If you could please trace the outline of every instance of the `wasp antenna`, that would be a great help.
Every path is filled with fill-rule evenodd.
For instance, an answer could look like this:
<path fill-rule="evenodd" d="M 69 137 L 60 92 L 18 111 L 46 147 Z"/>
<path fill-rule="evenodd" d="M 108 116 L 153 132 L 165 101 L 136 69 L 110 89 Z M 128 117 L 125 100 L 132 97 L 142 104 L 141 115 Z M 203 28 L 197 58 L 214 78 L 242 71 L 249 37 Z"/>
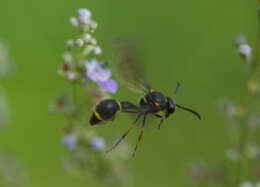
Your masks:
<path fill-rule="evenodd" d="M 197 116 L 200 121 L 201 119 L 201 118 L 200 114 L 193 110 L 182 106 L 177 104 L 175 104 L 175 106 L 182 109 L 190 112 Z"/>
<path fill-rule="evenodd" d="M 180 87 L 180 83 L 178 82 L 177 81 L 177 85 L 173 95 L 173 97 L 174 99 Z"/>

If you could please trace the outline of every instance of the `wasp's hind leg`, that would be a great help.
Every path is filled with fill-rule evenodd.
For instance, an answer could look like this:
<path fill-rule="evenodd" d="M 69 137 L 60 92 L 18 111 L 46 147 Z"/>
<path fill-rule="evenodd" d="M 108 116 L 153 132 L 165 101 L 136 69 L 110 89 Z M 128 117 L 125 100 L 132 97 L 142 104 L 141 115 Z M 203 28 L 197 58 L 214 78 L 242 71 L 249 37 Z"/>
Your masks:
<path fill-rule="evenodd" d="M 138 148 L 138 146 L 142 138 L 144 132 L 146 117 L 146 113 L 143 118 L 142 126 L 141 131 L 139 135 L 137 144 L 136 145 L 133 153 L 133 157 L 134 157 L 136 152 Z"/>
<path fill-rule="evenodd" d="M 120 143 L 127 135 L 132 129 L 136 124 L 140 118 L 143 114 L 141 112 L 137 117 L 135 121 L 133 123 L 124 133 L 118 141 L 110 148 L 105 152 L 109 152 L 117 147 Z"/>

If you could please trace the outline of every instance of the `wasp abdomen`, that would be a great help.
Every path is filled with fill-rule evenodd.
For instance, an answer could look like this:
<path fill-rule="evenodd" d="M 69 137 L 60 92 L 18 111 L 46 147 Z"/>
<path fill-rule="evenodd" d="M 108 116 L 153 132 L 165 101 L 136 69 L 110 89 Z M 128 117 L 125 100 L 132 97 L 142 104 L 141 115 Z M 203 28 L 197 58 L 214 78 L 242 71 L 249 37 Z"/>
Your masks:
<path fill-rule="evenodd" d="M 96 106 L 96 107 L 90 119 L 90 123 L 91 125 L 95 125 L 103 121 L 106 121 L 111 120 L 115 117 L 116 113 L 120 111 L 121 109 L 121 104 L 115 100 L 111 99 L 106 99 L 102 101 Z"/>

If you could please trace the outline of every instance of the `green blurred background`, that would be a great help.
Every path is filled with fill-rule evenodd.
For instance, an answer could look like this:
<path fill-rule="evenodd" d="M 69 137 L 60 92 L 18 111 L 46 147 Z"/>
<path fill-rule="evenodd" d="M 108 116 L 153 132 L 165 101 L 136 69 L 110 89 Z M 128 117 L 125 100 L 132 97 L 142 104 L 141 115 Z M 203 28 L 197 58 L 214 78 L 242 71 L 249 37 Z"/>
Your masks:
<path fill-rule="evenodd" d="M 241 59 L 237 56 L 232 44 L 234 37 L 241 32 L 245 34 L 253 45 L 256 33 L 256 12 L 257 2 L 245 0 L 226 0 L 210 1 L 204 0 L 190 1 L 172 0 L 146 1 L 134 0 L 130 1 L 112 0 L 76 0 L 72 1 L 50 0 L 40 1 L 34 0 L 0 0 L 0 38 L 7 40 L 11 50 L 11 56 L 15 60 L 17 67 L 16 75 L 1 83 L 5 90 L 12 114 L 12 119 L 9 125 L 1 129 L 0 140 L 0 149 L 15 153 L 21 161 L 28 176 L 28 180 L 24 186 L 33 187 L 61 187 L 97 186 L 91 179 L 74 177 L 67 174 L 61 167 L 61 163 L 66 151 L 60 144 L 65 120 L 61 116 L 51 115 L 48 110 L 48 105 L 57 93 L 67 89 L 69 85 L 60 77 L 56 73 L 65 44 L 66 40 L 76 33 L 67 21 L 69 17 L 75 15 L 78 8 L 86 8 L 92 11 L 93 17 L 99 24 L 96 34 L 98 41 L 106 55 L 105 41 L 111 36 L 122 35 L 137 36 L 145 41 L 146 50 L 143 65 L 148 80 L 153 87 L 171 96 L 178 80 L 182 85 L 177 98 L 178 103 L 194 108 L 201 113 L 203 120 L 199 121 L 187 113 L 178 111 L 165 122 L 161 130 L 157 131 L 156 124 L 152 119 L 145 132 L 144 139 L 136 157 L 129 161 L 135 176 L 134 186 L 139 187 L 148 186 L 152 187 L 161 186 L 191 186 L 187 176 L 187 167 L 193 160 L 204 159 L 213 163 L 223 157 L 224 151 L 228 146 L 226 128 L 226 124 L 221 118 L 217 110 L 217 102 L 219 98 L 228 97 L 236 101 L 243 100 L 244 90 L 246 79 L 246 71 Z M 131 119 L 127 115 L 123 115 L 111 125 L 96 130 L 106 137 L 118 135 L 129 125 Z M 135 101 L 140 97 L 121 86 L 115 99 Z M 127 139 L 133 147 L 139 131 L 136 127 L 135 132 L 131 133 Z"/>

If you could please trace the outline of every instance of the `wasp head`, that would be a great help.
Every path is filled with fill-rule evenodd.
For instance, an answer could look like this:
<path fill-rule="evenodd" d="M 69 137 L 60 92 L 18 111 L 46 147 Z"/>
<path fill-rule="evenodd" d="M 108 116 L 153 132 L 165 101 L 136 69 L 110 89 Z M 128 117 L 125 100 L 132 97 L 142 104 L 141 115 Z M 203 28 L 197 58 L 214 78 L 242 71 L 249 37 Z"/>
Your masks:
<path fill-rule="evenodd" d="M 167 117 L 175 111 L 175 107 L 174 100 L 169 97 L 166 98 L 167 102 L 166 105 L 167 103 L 166 113 L 166 117 Z"/>

